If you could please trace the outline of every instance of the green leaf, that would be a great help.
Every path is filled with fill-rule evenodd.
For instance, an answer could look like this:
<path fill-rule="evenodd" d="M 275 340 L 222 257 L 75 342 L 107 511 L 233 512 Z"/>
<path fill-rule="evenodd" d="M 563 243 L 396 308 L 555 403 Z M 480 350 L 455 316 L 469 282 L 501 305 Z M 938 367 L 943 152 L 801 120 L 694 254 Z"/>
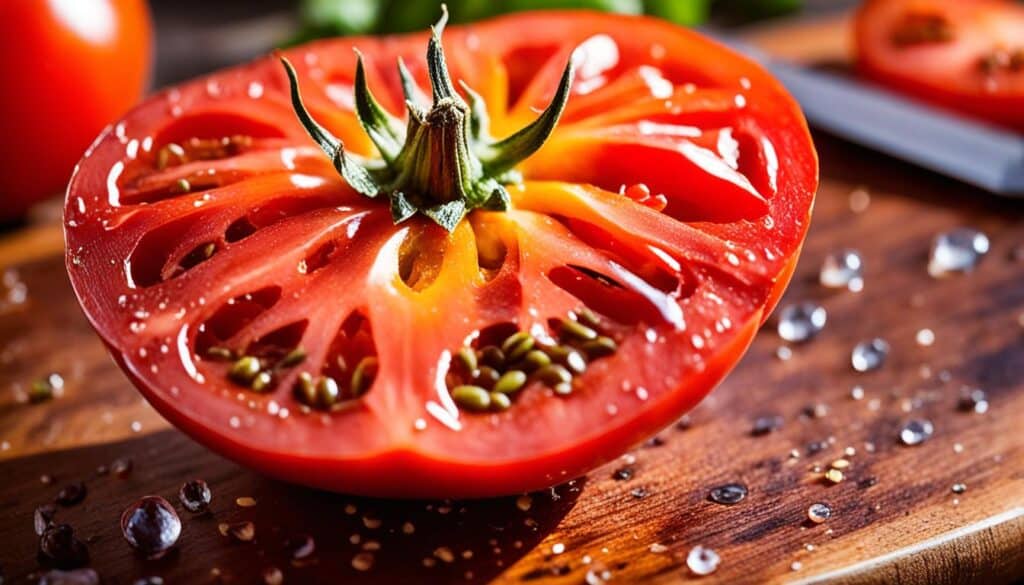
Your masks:
<path fill-rule="evenodd" d="M 679 25 L 690 26 L 700 24 L 706 21 L 709 15 L 711 0 L 645 0 L 644 4 L 648 14 L 659 17 Z"/>
<path fill-rule="evenodd" d="M 529 10 L 560 9 L 587 9 L 630 14 L 643 14 L 643 0 L 507 0 L 504 5 L 506 12 Z"/>
<path fill-rule="evenodd" d="M 322 31 L 324 35 L 363 34 L 373 31 L 380 21 L 385 4 L 379 0 L 304 0 L 301 6 L 300 15 L 303 22 L 307 27 L 317 30 Z"/>

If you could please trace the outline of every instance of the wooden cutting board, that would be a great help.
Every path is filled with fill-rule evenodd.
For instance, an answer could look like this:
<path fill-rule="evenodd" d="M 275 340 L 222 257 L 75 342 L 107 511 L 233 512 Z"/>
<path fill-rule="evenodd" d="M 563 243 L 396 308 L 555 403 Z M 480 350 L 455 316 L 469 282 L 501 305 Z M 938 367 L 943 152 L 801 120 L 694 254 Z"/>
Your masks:
<path fill-rule="evenodd" d="M 713 548 L 722 560 L 716 572 L 700 580 L 709 583 L 998 583 L 1024 579 L 1024 250 L 1024 207 L 818 134 L 823 176 L 814 221 L 797 273 L 783 303 L 816 299 L 829 311 L 824 333 L 782 361 L 776 354 L 782 343 L 769 325 L 733 374 L 679 427 L 669 428 L 617 461 L 560 487 L 527 496 L 477 501 L 385 501 L 326 493 L 271 481 L 214 455 L 169 426 L 144 402 L 107 356 L 81 314 L 65 277 L 59 229 L 50 222 L 11 232 L 0 243 L 0 264 L 5 270 L 0 299 L 0 561 L 10 582 L 22 584 L 37 567 L 32 511 L 69 482 L 84 481 L 89 491 L 84 503 L 57 512 L 88 544 L 94 568 L 110 583 L 129 583 L 145 575 L 161 575 L 167 583 L 261 583 L 264 570 L 278 568 L 288 583 L 600 583 L 676 583 L 698 578 L 686 568 L 686 554 L 697 545 Z M 156 562 L 136 558 L 119 534 L 119 513 L 137 497 L 154 493 L 174 501 L 182 481 L 203 477 L 214 490 L 212 513 L 195 517 L 183 512 L 184 532 L 172 554 Z M 930 240 L 938 233 L 965 224 L 987 232 L 993 248 L 974 273 L 938 281 L 925 270 Z M 861 293 L 825 291 L 816 281 L 824 255 L 842 247 L 858 248 L 866 260 L 866 287 Z M 849 365 L 853 344 L 879 335 L 893 347 L 883 369 L 859 375 Z M 64 377 L 64 396 L 39 406 L 21 402 L 29 382 L 53 371 Z M 899 429 L 910 419 L 929 419 L 936 429 L 932 439 L 914 448 L 899 444 Z M 729 482 L 745 483 L 750 496 L 734 506 L 709 502 L 709 488 Z M 985 414 L 958 411 L 958 395 L 964 386 L 985 389 L 991 406 Z M 313 536 L 317 552 L 300 563 L 290 560 L 281 543 L 299 533 Z M 240 544 L 221 535 L 218 524 L 249 520 L 255 524 L 256 540 Z M 826 482 L 819 471 L 841 456 L 851 462 L 841 483 Z M 125 456 L 135 464 L 126 478 L 97 474 L 97 469 Z M 783 428 L 762 437 L 750 434 L 755 418 L 778 415 Z M 807 521 L 807 508 L 818 501 L 830 505 L 834 516 L 822 525 Z M 765 33 L 765 43 L 783 51 L 803 32 Z M 815 27 L 822 48 L 835 43 L 835 28 Z M 914 340 L 924 327 L 934 332 L 934 345 L 924 347 Z M 24 303 L 9 302 L 23 285 L 28 295 Z M 240 506 L 236 498 L 254 498 L 255 506 Z M 863 399 L 852 398 L 854 386 L 863 387 Z"/>

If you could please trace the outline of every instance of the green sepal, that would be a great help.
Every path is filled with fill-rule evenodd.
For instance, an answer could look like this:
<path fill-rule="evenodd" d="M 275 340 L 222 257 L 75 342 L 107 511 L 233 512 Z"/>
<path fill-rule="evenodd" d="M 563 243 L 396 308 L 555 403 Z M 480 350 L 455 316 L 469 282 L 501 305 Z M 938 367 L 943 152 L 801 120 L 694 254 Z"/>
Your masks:
<path fill-rule="evenodd" d="M 467 211 L 465 200 L 457 199 L 422 209 L 421 212 L 449 232 L 452 232 L 465 215 Z"/>
<path fill-rule="evenodd" d="M 491 211 L 507 211 L 511 204 L 510 196 L 506 188 L 495 180 L 494 185 L 490 195 L 481 207 Z"/>
<path fill-rule="evenodd" d="M 362 126 L 386 162 L 390 164 L 401 150 L 405 135 L 401 122 L 385 110 L 374 97 L 367 84 L 364 61 L 361 53 L 356 49 L 357 63 L 353 89 L 353 95 L 357 116 Z"/>
<path fill-rule="evenodd" d="M 418 107 L 422 108 L 425 102 L 425 96 L 419 87 L 411 73 L 408 69 L 403 59 L 399 56 L 397 60 L 397 67 L 404 98 L 407 104 L 413 104 Z"/>
<path fill-rule="evenodd" d="M 345 152 L 343 143 L 315 121 L 311 116 L 302 101 L 299 89 L 297 75 L 294 68 L 286 58 L 280 57 L 289 80 L 292 105 L 301 124 L 318 145 L 331 159 L 333 165 L 350 186 L 359 193 L 372 198 L 377 196 L 380 191 L 379 185 L 359 160 Z"/>
<path fill-rule="evenodd" d="M 417 211 L 417 207 L 410 202 L 402 192 L 398 191 L 393 191 L 390 196 L 390 209 L 394 223 L 398 224 L 412 217 Z"/>
<path fill-rule="evenodd" d="M 451 80 L 448 70 L 441 40 L 441 36 L 448 20 L 448 14 L 446 6 L 442 4 L 442 15 L 438 22 L 431 29 L 432 33 L 428 44 L 427 57 L 428 70 L 431 84 L 433 101 L 436 103 L 446 98 L 456 99 L 462 101 L 456 92 Z"/>
<path fill-rule="evenodd" d="M 494 144 L 485 147 L 480 154 L 485 173 L 490 176 L 496 176 L 511 168 L 537 151 L 551 134 L 559 120 L 569 97 L 574 75 L 574 68 L 571 58 L 567 63 L 552 101 L 536 120 L 516 133 Z"/>
<path fill-rule="evenodd" d="M 469 97 L 470 117 L 470 130 L 471 138 L 475 141 L 479 141 L 490 140 L 489 129 L 489 116 L 484 101 L 480 95 L 468 86 L 464 81 L 460 80 L 460 85 L 464 93 Z"/>
<path fill-rule="evenodd" d="M 391 215 L 396 225 L 420 213 L 452 232 L 466 215 L 476 207 L 499 212 L 511 207 L 510 194 L 504 185 L 522 182 L 523 176 L 513 167 L 538 150 L 554 129 L 566 105 L 573 78 L 573 66 L 571 60 L 566 66 L 552 102 L 530 125 L 498 143 L 490 137 L 488 113 L 482 97 L 466 84 L 459 81 L 467 100 L 456 92 L 447 68 L 441 37 L 448 18 L 447 10 L 443 8 L 441 19 L 433 26 L 427 52 L 427 63 L 433 103 L 428 106 L 422 105 L 426 98 L 402 60 L 398 58 L 398 73 L 409 116 L 405 124 L 382 107 L 368 88 L 365 62 L 358 52 L 353 90 L 356 116 L 381 155 L 381 159 L 368 159 L 346 153 L 343 143 L 313 119 L 301 99 L 296 72 L 287 59 L 281 59 L 289 79 L 293 107 L 301 124 L 315 142 L 330 158 L 337 171 L 354 190 L 369 197 L 388 196 Z"/>

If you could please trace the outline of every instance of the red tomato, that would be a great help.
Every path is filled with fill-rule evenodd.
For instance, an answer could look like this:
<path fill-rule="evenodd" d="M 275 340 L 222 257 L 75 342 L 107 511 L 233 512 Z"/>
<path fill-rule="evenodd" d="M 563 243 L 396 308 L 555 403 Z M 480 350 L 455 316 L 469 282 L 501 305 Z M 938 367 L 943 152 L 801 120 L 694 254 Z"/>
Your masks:
<path fill-rule="evenodd" d="M 864 74 L 896 89 L 948 108 L 1015 129 L 1024 131 L 1024 6 L 1005 0 L 872 0 L 865 3 L 857 15 L 855 25 L 857 60 L 860 69 Z"/>
<path fill-rule="evenodd" d="M 119 363 L 153 405 L 177 426 L 217 451 L 275 477 L 335 490 L 382 496 L 481 496 L 522 492 L 568 480 L 617 455 L 688 411 L 735 365 L 786 286 L 806 232 L 817 182 L 817 159 L 808 130 L 797 105 L 764 69 L 695 33 L 657 20 L 576 12 L 517 14 L 445 32 L 444 44 L 450 71 L 487 100 L 493 135 L 507 136 L 551 102 L 563 68 L 575 50 L 576 73 L 567 107 L 548 144 L 517 167 L 524 179 L 505 176 L 510 203 L 506 211 L 473 210 L 449 232 L 419 214 L 395 225 L 386 200 L 366 198 L 350 188 L 296 120 L 280 62 L 267 58 L 165 91 L 132 111 L 87 153 L 69 187 L 65 217 L 69 274 L 83 308 Z M 404 100 L 395 62 L 401 56 L 426 95 L 425 35 L 328 40 L 288 50 L 310 115 L 343 141 L 347 153 L 374 154 L 354 112 L 355 46 L 364 54 L 368 81 L 385 108 L 398 115 Z M 507 401 L 492 394 L 495 375 L 509 375 Z M 458 387 L 484 388 L 477 406 Z"/>
<path fill-rule="evenodd" d="M 0 159 L 0 220 L 18 218 L 32 203 L 64 190 L 75 164 L 99 131 L 137 102 L 148 82 L 152 38 L 149 14 L 144 0 L 21 0 L 0 3 L 0 78 L 5 80 L 5 90 L 0 93 L 0 131 L 6 145 Z"/>

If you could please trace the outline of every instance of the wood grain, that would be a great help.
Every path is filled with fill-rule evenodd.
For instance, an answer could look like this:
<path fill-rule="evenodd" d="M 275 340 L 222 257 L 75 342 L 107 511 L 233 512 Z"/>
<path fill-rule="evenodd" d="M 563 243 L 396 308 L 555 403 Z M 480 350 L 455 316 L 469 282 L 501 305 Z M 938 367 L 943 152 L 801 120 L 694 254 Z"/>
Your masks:
<path fill-rule="evenodd" d="M 283 570 L 286 583 L 580 583 L 607 574 L 613 583 L 678 583 L 696 578 L 685 567 L 686 553 L 698 543 L 716 550 L 723 562 L 705 583 L 1001 583 L 1024 579 L 1024 265 L 1013 252 L 1024 244 L 1024 205 L 1000 199 L 819 134 L 823 179 L 814 221 L 796 277 L 783 302 L 818 299 L 830 314 L 825 332 L 784 361 L 774 357 L 780 342 L 769 325 L 735 372 L 692 414 L 688 428 L 666 428 L 655 443 L 638 446 L 626 457 L 558 489 L 517 497 L 466 502 L 384 501 L 325 493 L 267 480 L 207 451 L 164 423 L 117 370 L 85 322 L 68 287 L 53 226 L 15 234 L 0 243 L 0 266 L 14 271 L 29 291 L 26 304 L 0 303 L 0 542 L 0 563 L 13 583 L 21 583 L 38 568 L 31 512 L 67 482 L 85 480 L 90 493 L 83 504 L 57 512 L 89 543 L 93 567 L 111 583 L 128 583 L 142 575 L 162 575 L 168 583 L 256 583 L 269 566 Z M 182 511 L 185 528 L 175 552 L 157 562 L 135 557 L 119 534 L 118 516 L 133 499 L 150 493 L 173 499 L 182 482 L 197 476 L 209 481 L 215 494 L 211 514 L 193 517 Z M 993 249 L 974 273 L 939 281 L 925 273 L 929 243 L 934 234 L 963 224 L 985 230 Z M 866 259 L 866 289 L 860 293 L 826 291 L 815 283 L 822 257 L 841 246 L 859 248 Z M 885 337 L 893 348 L 885 368 L 866 374 L 852 372 L 848 357 L 855 342 L 877 336 Z M 23 391 L 32 380 L 55 370 L 65 378 L 64 396 L 39 406 L 22 403 Z M 911 418 L 928 418 L 936 427 L 934 438 L 915 448 L 899 444 L 898 429 Z M 706 499 L 709 487 L 736 480 L 749 485 L 750 495 L 736 506 L 721 506 Z M 281 548 L 285 538 L 310 533 L 318 545 L 313 560 L 293 564 Z M 856 451 L 844 482 L 830 486 L 814 469 L 842 456 L 848 446 Z M 986 390 L 992 407 L 986 414 L 960 412 L 956 404 L 963 385 Z M 256 542 L 240 544 L 220 535 L 219 522 L 254 521 Z M 781 415 L 785 426 L 768 436 L 751 436 L 752 421 L 761 415 Z M 120 456 L 134 459 L 134 472 L 123 479 L 94 472 Z M 808 505 L 825 501 L 836 513 L 820 526 L 805 520 Z M 850 193 L 869 192 L 871 205 L 859 214 L 850 210 Z M 934 346 L 916 344 L 916 331 L 928 327 L 936 333 Z M 360 572 L 351 563 L 360 552 L 372 555 L 372 568 Z M 241 496 L 255 497 L 257 505 L 243 509 L 234 502 Z M 629 481 L 612 478 L 622 466 L 634 472 Z M 816 404 L 826 405 L 825 417 L 807 416 Z M 862 401 L 849 394 L 855 384 L 865 388 Z M 962 495 L 950 491 L 955 482 L 968 486 Z"/>

